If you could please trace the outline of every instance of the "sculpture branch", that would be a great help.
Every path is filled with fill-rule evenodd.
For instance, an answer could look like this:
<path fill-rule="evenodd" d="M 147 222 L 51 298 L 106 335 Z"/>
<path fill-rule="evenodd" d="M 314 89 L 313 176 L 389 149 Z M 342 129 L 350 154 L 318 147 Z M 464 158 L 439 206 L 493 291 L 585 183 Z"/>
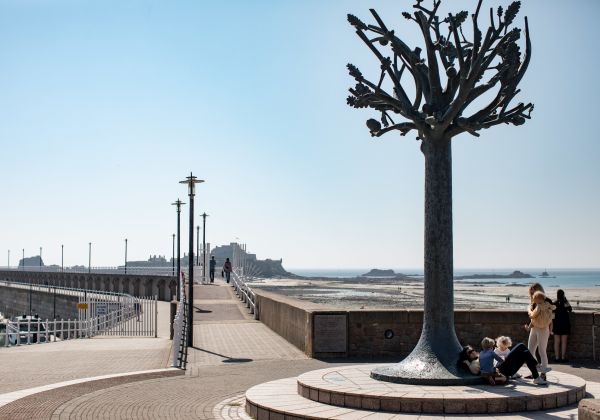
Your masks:
<path fill-rule="evenodd" d="M 390 113 L 398 114 L 409 121 L 419 133 L 418 138 L 424 141 L 433 138 L 450 138 L 464 132 L 477 136 L 477 131 L 502 123 L 522 124 L 528 118 L 533 106 L 509 108 L 511 102 L 519 93 L 518 87 L 528 67 L 531 56 L 531 43 L 528 22 L 525 17 L 525 51 L 523 55 L 519 49 L 520 30 L 511 26 L 520 8 L 520 1 L 514 1 L 505 10 L 498 8 L 496 21 L 494 14 L 494 9 L 490 9 L 490 23 L 483 37 L 477 20 L 484 0 L 478 0 L 476 9 L 472 15 L 472 39 L 466 39 L 462 26 L 469 16 L 467 12 L 449 13 L 445 19 L 440 19 L 437 14 L 442 1 L 433 0 L 431 8 L 424 7 L 423 0 L 416 0 L 413 14 L 402 12 L 403 17 L 417 25 L 423 40 L 425 59 L 420 58 L 422 49 L 418 47 L 411 49 L 393 30 L 389 29 L 376 11 L 369 9 L 377 24 L 365 24 L 353 15 L 348 15 L 349 22 L 355 27 L 357 35 L 368 46 L 379 62 L 381 72 L 377 75 L 377 83 L 370 82 L 361 75 L 355 78 L 360 85 L 350 91 L 352 96 L 348 98 L 348 104 L 358 108 L 368 107 L 381 112 L 381 122 L 387 127 L 372 131 L 381 135 L 397 128 L 398 124 L 389 125 Z M 469 106 L 496 88 L 498 90 L 488 105 L 466 117 L 462 115 Z M 412 75 L 415 95 L 411 102 L 401 79 L 405 71 Z M 440 26 L 442 22 L 448 23 L 448 37 L 441 35 Z M 442 90 L 441 71 L 445 71 L 446 81 Z M 391 58 L 382 52 L 386 47 L 392 50 Z M 384 91 L 388 81 L 393 88 L 390 92 Z M 370 39 L 367 35 L 368 31 L 376 35 Z M 491 73 L 489 79 L 481 81 Z"/>

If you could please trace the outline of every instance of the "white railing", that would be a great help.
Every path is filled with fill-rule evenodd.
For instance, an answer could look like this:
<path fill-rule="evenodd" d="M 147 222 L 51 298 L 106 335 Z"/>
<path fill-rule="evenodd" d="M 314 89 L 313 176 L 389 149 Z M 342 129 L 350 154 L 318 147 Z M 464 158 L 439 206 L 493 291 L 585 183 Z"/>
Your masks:
<path fill-rule="evenodd" d="M 0 266 L 0 270 L 13 271 L 43 272 L 56 273 L 80 273 L 103 274 L 113 274 L 150 275 L 171 276 L 175 276 L 175 269 L 171 266 L 154 267 L 150 266 L 127 266 L 127 269 L 123 266 L 90 267 L 92 268 L 82 266 L 63 268 L 56 266 L 45 266 L 27 265 L 25 266 L 13 266 L 9 267 L 5 266 Z"/>
<path fill-rule="evenodd" d="M 134 297 L 126 294 L 92 291 L 81 289 L 71 289 L 62 287 L 34 285 L 24 283 L 0 281 L 0 285 L 16 288 L 47 292 L 53 291 L 55 295 L 77 296 L 78 319 L 64 319 L 44 320 L 36 316 L 22 316 L 0 322 L 0 346 L 5 346 L 54 342 L 59 341 L 78 338 L 88 338 L 100 335 L 150 337 L 157 337 L 157 325 L 158 317 L 157 296 L 149 297 Z"/>
<path fill-rule="evenodd" d="M 172 360 L 172 366 L 185 370 L 187 363 L 187 349 L 188 327 L 188 314 L 188 305 L 186 301 L 185 290 L 185 279 L 183 273 L 181 273 L 180 284 L 181 284 L 176 313 L 173 326 L 174 330 L 173 335 Z"/>
<path fill-rule="evenodd" d="M 232 282 L 232 286 L 236 294 L 240 299 L 249 309 L 250 313 L 254 315 L 254 319 L 259 320 L 259 314 L 256 296 L 253 290 L 246 284 L 245 280 L 245 276 L 240 276 L 234 270 L 231 277 Z"/>

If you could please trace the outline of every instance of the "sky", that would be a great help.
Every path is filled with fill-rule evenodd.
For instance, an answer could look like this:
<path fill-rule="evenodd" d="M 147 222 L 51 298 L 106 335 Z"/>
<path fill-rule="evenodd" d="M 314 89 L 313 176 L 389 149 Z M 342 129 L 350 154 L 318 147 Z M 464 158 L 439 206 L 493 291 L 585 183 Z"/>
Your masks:
<path fill-rule="evenodd" d="M 145 259 L 152 254 L 171 256 L 177 215 L 171 203 L 178 198 L 189 203 L 186 187 L 177 183 L 191 172 L 206 182 L 197 187 L 194 216 L 208 212 L 206 238 L 214 246 L 238 240 L 260 258 L 282 259 L 285 268 L 423 268 L 424 161 L 413 133 L 403 138 L 394 132 L 373 140 L 364 122 L 377 114 L 346 106 L 347 89 L 355 84 L 344 67 L 350 61 L 375 80 L 379 66 L 345 19 L 348 12 L 371 24 L 369 7 L 375 7 L 387 24 L 411 46 L 422 45 L 416 25 L 400 15 L 411 8 L 413 1 L 334 1 L 300 0 L 279 1 L 115 0 L 0 0 L 0 175 L 3 197 L 0 209 L 0 265 L 17 264 L 20 255 L 37 256 L 41 246 L 45 264 L 60 264 L 62 244 L 66 265 L 87 265 L 89 241 L 92 245 L 92 266 L 114 266 L 124 263 L 124 238 L 128 238 L 128 260 Z M 481 132 L 480 139 L 464 134 L 453 139 L 454 259 L 455 268 L 600 267 L 600 144 L 598 140 L 599 54 L 596 32 L 600 1 L 582 0 L 569 5 L 559 0 L 528 0 L 517 19 L 519 26 L 528 15 L 534 53 L 516 101 L 536 103 L 532 119 L 523 126 L 499 126 Z M 444 11 L 473 10 L 476 0 L 444 2 Z M 187 249 L 188 210 L 182 212 L 182 249 Z M 506 1 L 484 0 L 484 8 L 508 5 Z"/>

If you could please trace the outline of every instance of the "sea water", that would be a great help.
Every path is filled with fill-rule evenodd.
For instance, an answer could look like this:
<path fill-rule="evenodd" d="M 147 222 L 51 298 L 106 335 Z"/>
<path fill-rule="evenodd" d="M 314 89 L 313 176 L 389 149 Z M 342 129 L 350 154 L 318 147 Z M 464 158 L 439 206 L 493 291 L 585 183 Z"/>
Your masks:
<path fill-rule="evenodd" d="M 496 282 L 507 284 L 511 283 L 518 284 L 530 284 L 534 282 L 540 282 L 545 288 L 552 287 L 559 287 L 564 289 L 575 288 L 600 287 L 600 270 L 596 269 L 558 269 L 536 268 L 530 268 L 528 269 L 517 269 L 522 272 L 531 275 L 535 278 L 515 279 L 510 278 L 506 279 L 502 278 L 496 279 L 483 278 L 479 279 L 474 278 L 467 281 Z M 295 274 L 307 277 L 327 277 L 350 278 L 359 276 L 370 271 L 370 269 L 289 269 Z M 485 275 L 508 275 L 515 270 L 497 269 L 457 269 L 454 273 L 455 276 L 467 276 L 480 274 Z M 417 277 L 423 277 L 423 269 L 394 269 L 395 273 L 400 273 Z M 547 271 L 550 277 L 540 277 L 541 273 Z"/>

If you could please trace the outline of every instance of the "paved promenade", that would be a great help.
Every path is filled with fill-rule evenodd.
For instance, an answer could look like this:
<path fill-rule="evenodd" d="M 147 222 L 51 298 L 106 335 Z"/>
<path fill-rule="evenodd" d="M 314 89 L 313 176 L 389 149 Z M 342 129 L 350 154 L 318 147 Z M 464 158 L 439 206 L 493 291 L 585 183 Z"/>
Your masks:
<path fill-rule="evenodd" d="M 168 338 L 168 303 L 159 308 L 160 338 L 126 339 L 110 339 L 104 338 L 29 346 L 18 348 L 0 349 L 0 358 L 4 379 L 0 385 L 0 419 L 210 419 L 239 418 L 241 395 L 251 386 L 268 381 L 294 376 L 313 369 L 361 363 L 365 360 L 349 360 L 330 362 L 308 359 L 304 354 L 249 315 L 246 308 L 234 296 L 230 287 L 218 278 L 216 284 L 195 286 L 194 347 L 188 356 L 188 369 L 183 376 L 181 371 L 169 369 L 170 342 Z M 553 366 L 558 370 L 578 375 L 585 379 L 600 382 L 599 365 Z M 13 391 L 23 392 L 23 397 L 6 403 L 6 397 Z M 86 382 L 86 377 L 95 377 L 108 374 L 121 374 Z M 73 380 L 55 388 L 50 384 Z"/>

